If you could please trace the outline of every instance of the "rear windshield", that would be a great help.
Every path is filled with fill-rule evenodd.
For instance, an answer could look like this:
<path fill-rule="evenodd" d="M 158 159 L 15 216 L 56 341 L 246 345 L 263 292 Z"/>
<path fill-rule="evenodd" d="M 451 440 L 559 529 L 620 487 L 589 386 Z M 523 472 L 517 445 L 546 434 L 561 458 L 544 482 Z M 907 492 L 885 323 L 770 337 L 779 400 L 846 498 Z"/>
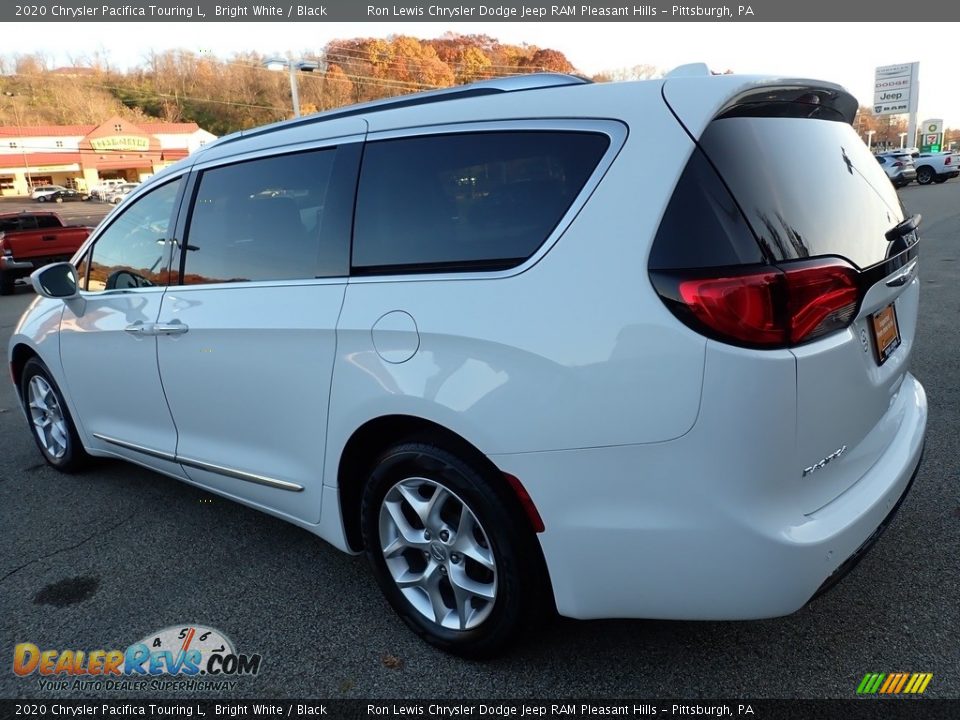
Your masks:
<path fill-rule="evenodd" d="M 847 123 L 801 118 L 737 117 L 712 121 L 699 144 L 724 179 L 768 256 L 777 261 L 824 255 L 840 255 L 863 269 L 884 260 L 889 246 L 884 234 L 904 218 L 898 196 L 882 168 Z"/>

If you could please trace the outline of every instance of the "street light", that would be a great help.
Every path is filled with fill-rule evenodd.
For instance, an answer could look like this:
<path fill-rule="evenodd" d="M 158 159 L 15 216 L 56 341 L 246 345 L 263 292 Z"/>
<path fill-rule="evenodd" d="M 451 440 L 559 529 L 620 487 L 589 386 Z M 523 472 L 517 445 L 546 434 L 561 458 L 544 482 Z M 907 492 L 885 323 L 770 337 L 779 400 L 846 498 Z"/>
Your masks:
<path fill-rule="evenodd" d="M 904 132 L 903 133 L 899 133 L 900 141 L 900 149 L 904 148 L 905 137 L 906 137 L 908 133 Z"/>
<path fill-rule="evenodd" d="M 868 150 L 871 149 L 872 145 L 872 138 L 876 131 L 872 130 L 868 130 L 867 133 L 867 142 Z"/>
<path fill-rule="evenodd" d="M 269 58 L 263 62 L 263 66 L 270 70 L 276 71 L 289 70 L 289 74 L 294 117 L 301 117 L 296 71 L 311 72 L 319 69 L 319 63 L 312 61 L 287 59 L 283 58 Z"/>

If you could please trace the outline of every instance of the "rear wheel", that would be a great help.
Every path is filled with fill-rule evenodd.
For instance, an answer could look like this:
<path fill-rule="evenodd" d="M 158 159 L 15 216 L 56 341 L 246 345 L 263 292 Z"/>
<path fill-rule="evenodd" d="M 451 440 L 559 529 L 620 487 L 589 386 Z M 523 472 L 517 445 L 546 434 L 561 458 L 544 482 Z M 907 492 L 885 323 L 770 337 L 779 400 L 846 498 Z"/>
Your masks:
<path fill-rule="evenodd" d="M 540 594 L 537 552 L 530 547 L 536 538 L 510 509 L 484 469 L 438 445 L 423 443 L 406 443 L 395 446 L 380 457 L 366 486 L 361 507 L 362 530 L 367 556 L 374 574 L 388 601 L 413 631 L 440 649 L 466 656 L 488 656 L 510 641 L 529 618 Z"/>
<path fill-rule="evenodd" d="M 37 198 L 37 201 L 42 203 L 47 202 L 48 198 L 44 195 L 41 196 Z"/>
<path fill-rule="evenodd" d="M 38 358 L 31 358 L 24 366 L 21 382 L 21 396 L 36 444 L 47 462 L 55 468 L 63 472 L 73 472 L 80 468 L 87 458 L 61 392 L 44 364 Z"/>
<path fill-rule="evenodd" d="M 928 185 L 934 180 L 935 174 L 930 166 L 923 166 L 917 169 L 917 182 L 921 185 Z"/>

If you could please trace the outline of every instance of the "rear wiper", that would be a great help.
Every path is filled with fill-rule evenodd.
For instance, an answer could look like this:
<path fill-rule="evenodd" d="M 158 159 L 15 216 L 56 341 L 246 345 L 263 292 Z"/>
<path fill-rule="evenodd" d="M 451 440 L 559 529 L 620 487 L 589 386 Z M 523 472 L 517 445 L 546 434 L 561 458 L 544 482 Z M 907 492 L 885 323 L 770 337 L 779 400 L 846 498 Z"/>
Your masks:
<path fill-rule="evenodd" d="M 904 220 L 885 233 L 885 236 L 888 242 L 893 242 L 915 232 L 921 223 L 922 216 L 919 214 L 915 214 Z"/>

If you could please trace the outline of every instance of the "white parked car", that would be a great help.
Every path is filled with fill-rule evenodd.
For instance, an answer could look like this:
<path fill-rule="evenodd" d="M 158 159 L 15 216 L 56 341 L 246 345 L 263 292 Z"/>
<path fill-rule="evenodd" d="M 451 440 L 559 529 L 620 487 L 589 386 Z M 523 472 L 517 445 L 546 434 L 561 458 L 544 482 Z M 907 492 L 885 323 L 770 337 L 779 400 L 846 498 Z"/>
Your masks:
<path fill-rule="evenodd" d="M 120 179 L 102 179 L 90 189 L 90 195 L 93 199 L 100 200 L 105 200 L 108 194 L 118 187 L 118 186 L 126 184 L 127 181 Z"/>
<path fill-rule="evenodd" d="M 910 154 L 903 150 L 878 153 L 875 157 L 896 189 L 905 186 L 917 179 L 917 172 Z"/>
<path fill-rule="evenodd" d="M 912 155 L 916 168 L 918 184 L 925 185 L 932 183 L 940 184 L 960 175 L 960 167 L 957 163 L 957 155 L 950 151 L 945 151 L 936 153 L 926 152 L 917 152 Z"/>
<path fill-rule="evenodd" d="M 918 313 L 917 218 L 905 218 L 894 188 L 850 126 L 858 102 L 837 85 L 816 81 L 710 74 L 689 68 L 661 80 L 601 85 L 562 75 L 523 76 L 343 109 L 222 138 L 149 180 L 101 223 L 71 263 L 48 266 L 31 277 L 41 297 L 23 316 L 9 345 L 10 370 L 39 450 L 52 466 L 70 472 L 89 454 L 126 459 L 291 521 L 348 552 L 365 552 L 385 596 L 414 631 L 443 649 L 472 656 L 493 653 L 548 607 L 574 618 L 746 619 L 791 614 L 845 574 L 889 522 L 919 469 L 927 416 L 925 391 L 909 371 Z"/>
<path fill-rule="evenodd" d="M 108 191 L 104 197 L 106 201 L 112 204 L 118 204 L 135 189 L 141 185 L 138 183 L 123 183 L 113 187 L 112 189 Z"/>
<path fill-rule="evenodd" d="M 45 202 L 49 200 L 51 195 L 58 192 L 67 190 L 67 187 L 56 185 L 45 185 L 33 188 L 30 197 L 34 200 L 41 202 Z"/>

